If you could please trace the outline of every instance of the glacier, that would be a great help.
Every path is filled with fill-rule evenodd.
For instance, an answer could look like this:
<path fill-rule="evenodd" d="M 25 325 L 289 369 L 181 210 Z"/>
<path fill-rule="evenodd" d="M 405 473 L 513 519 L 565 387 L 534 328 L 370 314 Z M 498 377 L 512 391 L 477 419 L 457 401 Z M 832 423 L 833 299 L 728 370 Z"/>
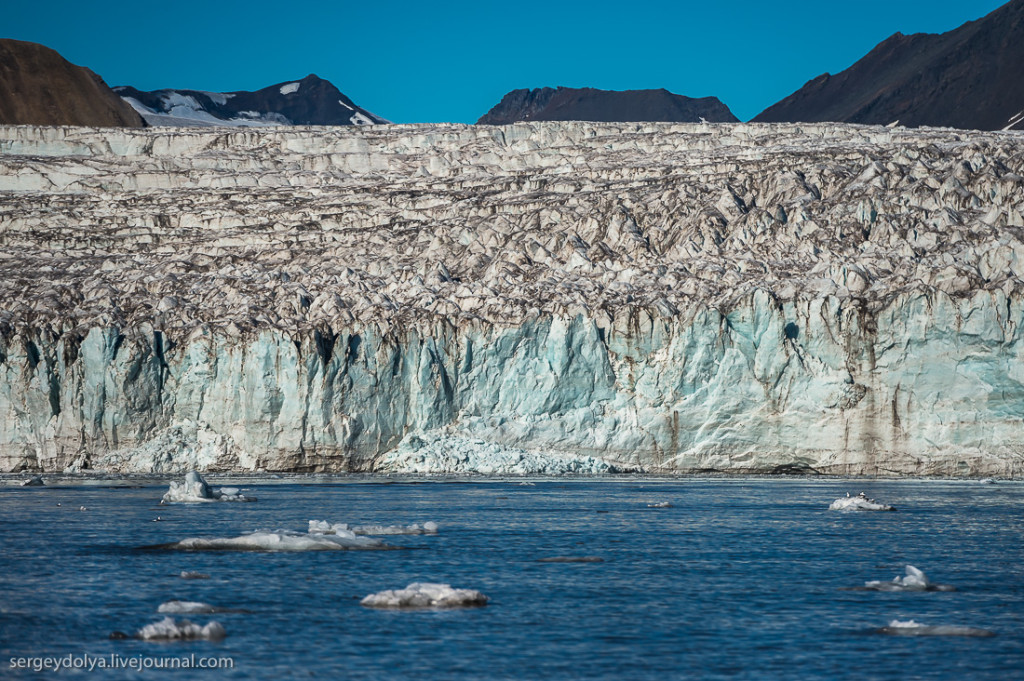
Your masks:
<path fill-rule="evenodd" d="M 529 474 L 760 472 L 794 468 L 850 475 L 1020 476 L 1024 467 L 1024 285 L 1024 134 L 826 124 L 622 124 L 563 122 L 501 126 L 419 125 L 330 128 L 136 130 L 0 126 L 0 471 L 252 471 Z"/>

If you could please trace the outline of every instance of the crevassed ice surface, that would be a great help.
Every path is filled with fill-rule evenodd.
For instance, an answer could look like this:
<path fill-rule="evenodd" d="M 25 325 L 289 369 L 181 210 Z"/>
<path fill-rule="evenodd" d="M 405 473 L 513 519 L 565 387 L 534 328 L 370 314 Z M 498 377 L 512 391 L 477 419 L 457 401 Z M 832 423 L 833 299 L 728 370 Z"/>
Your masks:
<path fill-rule="evenodd" d="M 899 513 L 836 514 L 826 507 L 851 486 L 847 480 L 697 480 L 672 482 L 614 481 L 475 482 L 460 484 L 296 484 L 259 486 L 260 503 L 159 507 L 162 484 L 135 489 L 0 487 L 0 651 L 4 678 L 39 678 L 7 670 L 9 657 L 68 653 L 233 656 L 236 670 L 217 672 L 217 678 L 474 679 L 591 679 L 661 681 L 667 678 L 831 680 L 845 678 L 1005 681 L 1018 676 L 1024 656 L 1024 549 L 1020 483 L 859 481 L 869 495 L 894 501 Z M 444 529 L 440 534 L 387 537 L 408 550 L 281 553 L 140 551 L 133 547 L 169 542 L 183 535 L 229 536 L 258 527 L 298 527 L 317 515 L 364 524 L 403 525 L 433 517 Z M 169 599 L 206 602 L 231 611 L 189 619 L 221 622 L 228 636 L 220 643 L 200 641 L 168 645 L 106 639 L 111 630 L 130 633 L 161 618 L 156 609 Z M 485 608 L 419 613 L 377 611 L 359 606 L 363 596 L 417 582 L 431 582 L 478 590 L 491 599 Z M 877 592 L 858 590 L 869 579 L 891 579 L 911 563 L 939 582 L 956 584 L 956 592 Z M 992 638 L 886 636 L 875 632 L 894 620 L 990 630 Z M 553 556 L 593 556 L 604 562 L 574 563 L 537 562 Z M 160 670 L 143 678 L 195 678 L 195 673 Z M 182 570 L 202 571 L 210 579 L 181 580 Z M 671 509 L 648 509 L 651 497 L 672 502 Z M 140 678 L 127 672 L 98 674 L 97 679 Z"/>
<path fill-rule="evenodd" d="M 845 473 L 1018 475 L 1022 470 L 1024 268 L 1024 136 L 1014 133 L 830 125 L 709 125 L 548 123 L 505 126 L 373 126 L 369 129 L 209 130 L 118 130 L 0 127 L 0 464 L 0 469 L 241 470 L 472 472 L 757 471 L 792 464 Z"/>

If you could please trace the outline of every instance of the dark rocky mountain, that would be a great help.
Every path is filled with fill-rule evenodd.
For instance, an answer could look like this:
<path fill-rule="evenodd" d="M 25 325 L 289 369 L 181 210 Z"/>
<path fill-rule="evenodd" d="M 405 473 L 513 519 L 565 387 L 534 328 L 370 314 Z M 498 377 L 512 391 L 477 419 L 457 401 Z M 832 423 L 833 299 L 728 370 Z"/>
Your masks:
<path fill-rule="evenodd" d="M 144 125 L 142 118 L 116 95 L 101 78 L 87 68 L 72 64 L 55 51 L 40 44 L 10 39 L 0 39 L 0 124 L 69 125 L 104 127 L 140 127 Z"/>
<path fill-rule="evenodd" d="M 311 74 L 300 80 L 280 83 L 253 92 L 241 91 L 223 93 L 192 90 L 163 89 L 154 91 L 142 91 L 130 86 L 114 87 L 115 92 L 139 112 L 150 125 L 189 126 L 344 125 L 365 125 L 389 122 L 358 106 L 328 81 Z"/>
<path fill-rule="evenodd" d="M 834 76 L 826 73 L 806 83 L 801 89 L 767 109 L 752 120 L 758 122 L 811 122 L 830 121 L 875 124 L 888 124 L 897 120 L 904 126 L 944 126 L 980 130 L 1024 129 L 1024 0 L 1014 0 L 984 17 L 943 34 L 893 35 L 848 69 Z"/>
<path fill-rule="evenodd" d="M 699 122 L 702 118 L 710 122 L 735 122 L 739 121 L 724 104 L 715 97 L 692 98 L 674 94 L 664 89 L 647 90 L 610 91 L 587 88 L 539 88 L 512 90 L 494 107 L 478 120 L 477 124 L 503 125 L 521 121 L 562 121 L 569 120 L 611 122 Z"/>

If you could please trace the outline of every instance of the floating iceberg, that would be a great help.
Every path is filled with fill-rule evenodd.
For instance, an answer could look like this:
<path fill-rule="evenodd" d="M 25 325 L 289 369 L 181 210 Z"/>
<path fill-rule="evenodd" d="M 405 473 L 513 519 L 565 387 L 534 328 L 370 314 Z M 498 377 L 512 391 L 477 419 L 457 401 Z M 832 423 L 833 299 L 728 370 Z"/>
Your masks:
<path fill-rule="evenodd" d="M 220 623 L 212 621 L 203 626 L 194 623 L 188 620 L 175 621 L 172 617 L 166 617 L 162 620 L 145 626 L 137 632 L 136 637 L 143 640 L 197 640 L 201 639 L 210 640 L 220 640 L 226 636 L 226 631 Z"/>
<path fill-rule="evenodd" d="M 880 503 L 873 499 L 868 498 L 863 491 L 856 496 L 851 496 L 847 493 L 846 497 L 836 499 L 829 507 L 830 510 L 853 511 L 859 510 L 872 511 L 895 511 L 896 509 L 892 506 Z"/>
<path fill-rule="evenodd" d="M 164 603 L 159 606 L 157 612 L 163 614 L 209 614 L 217 612 L 217 608 L 207 603 L 177 600 L 173 600 Z"/>
<path fill-rule="evenodd" d="M 207 574 L 195 571 L 182 571 L 179 576 L 183 579 L 192 580 L 199 580 L 208 579 L 211 577 Z"/>
<path fill-rule="evenodd" d="M 429 521 L 422 524 L 413 524 L 405 526 L 358 525 L 352 526 L 345 523 L 332 524 L 326 521 L 310 520 L 308 532 L 312 534 L 337 534 L 351 533 L 358 536 L 373 535 L 412 535 L 437 534 L 439 528 L 437 523 Z"/>
<path fill-rule="evenodd" d="M 869 581 L 865 583 L 865 589 L 877 591 L 955 591 L 955 586 L 931 583 L 923 572 L 914 566 L 907 565 L 905 569 L 906 575 L 902 578 L 898 576 L 891 581 Z"/>
<path fill-rule="evenodd" d="M 365 607 L 392 609 L 415 609 L 477 607 L 486 605 L 489 599 L 478 591 L 467 589 L 455 589 L 446 584 L 428 583 L 413 583 L 401 590 L 387 590 L 366 596 L 360 603 Z"/>
<path fill-rule="evenodd" d="M 41 476 L 36 475 L 26 480 L 22 481 L 21 486 L 44 486 L 44 482 Z"/>
<path fill-rule="evenodd" d="M 178 503 L 198 503 L 214 501 L 239 501 L 243 502 L 256 501 L 256 497 L 244 497 L 238 488 L 226 487 L 215 489 L 211 488 L 198 472 L 192 471 L 185 475 L 184 481 L 180 483 L 171 482 L 169 489 L 161 500 L 161 504 Z"/>
<path fill-rule="evenodd" d="M 995 636 L 994 632 L 984 629 L 964 626 L 950 625 L 941 625 L 933 626 L 920 624 L 912 620 L 892 620 L 888 626 L 878 629 L 878 633 L 903 636 L 955 636 L 978 637 L 988 637 Z"/>
<path fill-rule="evenodd" d="M 301 533 L 287 530 L 267 531 L 260 530 L 234 537 L 220 538 L 187 538 L 177 542 L 146 547 L 143 548 L 191 551 L 250 551 L 291 552 L 337 550 L 366 550 L 391 548 L 379 540 L 364 536 L 356 536 L 353 532 L 340 529 L 330 534 L 318 532 Z"/>

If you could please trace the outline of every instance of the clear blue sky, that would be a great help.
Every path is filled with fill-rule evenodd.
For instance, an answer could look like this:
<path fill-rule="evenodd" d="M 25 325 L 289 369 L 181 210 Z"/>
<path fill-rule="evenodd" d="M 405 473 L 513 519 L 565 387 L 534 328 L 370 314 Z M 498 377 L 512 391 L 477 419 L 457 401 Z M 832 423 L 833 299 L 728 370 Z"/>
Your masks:
<path fill-rule="evenodd" d="M 835 3 L 825 0 L 732 0 L 631 2 L 531 0 L 498 3 L 487 0 L 444 2 L 288 2 L 284 0 L 119 0 L 7 2 L 0 19 L 0 36 L 43 43 L 75 63 L 90 67 L 112 85 L 130 84 L 144 90 L 171 87 L 218 91 L 251 90 L 314 73 L 329 80 L 360 105 L 395 122 L 473 122 L 511 89 L 561 85 L 607 89 L 663 88 L 688 96 L 717 96 L 745 121 L 823 72 L 841 72 L 891 33 L 944 32 L 1002 6 L 1003 0 L 869 0 Z"/>

